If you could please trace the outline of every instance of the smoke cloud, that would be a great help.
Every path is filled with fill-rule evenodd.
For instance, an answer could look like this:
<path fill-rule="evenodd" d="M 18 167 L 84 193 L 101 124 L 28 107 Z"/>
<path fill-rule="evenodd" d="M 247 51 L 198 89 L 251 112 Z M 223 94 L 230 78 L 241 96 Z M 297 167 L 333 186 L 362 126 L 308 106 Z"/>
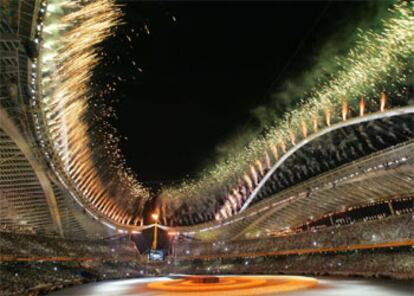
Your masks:
<path fill-rule="evenodd" d="M 336 57 L 343 56 L 355 45 L 359 31 L 369 29 L 376 30 L 381 28 L 382 24 L 380 20 L 385 17 L 389 9 L 395 1 L 372 1 L 361 3 L 354 2 L 355 7 L 349 7 L 342 19 L 336 21 L 331 30 L 329 38 L 316 44 L 307 44 L 315 40 L 304 41 L 306 48 L 313 48 L 312 52 L 308 53 L 298 52 L 302 57 L 297 59 L 293 58 L 287 63 L 286 67 L 279 72 L 275 82 L 270 87 L 262 103 L 250 111 L 250 117 L 245 125 L 238 128 L 228 140 L 216 146 L 215 151 L 218 159 L 226 158 L 243 148 L 251 141 L 264 133 L 268 127 L 273 126 L 290 110 L 295 109 L 301 102 L 306 101 L 306 97 L 316 88 L 331 77 L 339 68 Z M 315 25 L 310 35 L 316 36 L 320 30 L 325 31 L 323 19 L 330 17 L 330 4 L 321 16 L 320 23 Z M 294 63 L 300 63 L 300 67 Z"/>

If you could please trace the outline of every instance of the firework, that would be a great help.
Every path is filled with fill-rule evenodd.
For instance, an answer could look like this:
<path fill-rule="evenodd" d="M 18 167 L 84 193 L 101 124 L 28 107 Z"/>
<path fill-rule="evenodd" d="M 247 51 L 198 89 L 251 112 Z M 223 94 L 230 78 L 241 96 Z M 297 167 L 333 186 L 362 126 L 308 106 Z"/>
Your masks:
<path fill-rule="evenodd" d="M 149 198 L 148 192 L 126 166 L 118 147 L 119 139 L 115 130 L 102 119 L 110 116 L 113 111 L 107 108 L 100 115 L 92 114 L 90 103 L 91 92 L 90 83 L 93 69 L 99 61 L 98 44 L 113 33 L 112 29 L 118 24 L 121 13 L 111 0 L 73 1 L 51 0 L 48 5 L 44 28 L 44 39 L 41 45 L 42 96 L 40 105 L 42 122 L 49 145 L 52 167 L 63 176 L 85 204 L 118 223 L 139 225 L 143 221 L 140 217 L 145 203 Z M 165 188 L 159 200 L 160 214 L 164 216 L 178 215 L 182 221 L 187 221 L 192 212 L 215 208 L 214 200 L 218 197 L 225 199 L 222 207 L 211 216 L 220 219 L 232 216 L 271 166 L 275 162 L 294 145 L 320 129 L 359 114 L 363 116 L 370 111 L 369 106 L 376 106 L 374 111 L 384 111 L 389 104 L 390 94 L 398 95 L 398 87 L 404 84 L 408 75 L 412 75 L 412 58 L 414 51 L 414 21 L 412 4 L 405 2 L 395 6 L 383 24 L 383 29 L 378 33 L 371 31 L 360 33 L 358 45 L 344 57 L 337 59 L 339 69 L 327 82 L 308 92 L 300 107 L 286 114 L 283 118 L 266 129 L 268 133 L 255 139 L 245 147 L 230 154 L 202 172 L 198 178 L 184 181 L 176 186 Z M 113 88 L 109 85 L 107 90 L 101 92 L 102 97 Z M 188 205 L 184 210 L 182 204 Z M 147 26 L 145 32 L 150 33 Z"/>
<path fill-rule="evenodd" d="M 165 188 L 161 199 L 177 199 L 181 204 L 188 203 L 203 203 L 211 196 L 208 192 L 215 192 L 219 190 L 226 192 L 229 184 L 237 185 L 238 176 L 242 176 L 246 185 L 251 189 L 256 178 L 256 172 L 251 168 L 259 161 L 263 161 L 263 155 L 273 155 L 273 162 L 279 158 L 280 153 L 286 153 L 289 147 L 294 145 L 300 140 L 307 137 L 310 131 L 316 132 L 324 126 L 329 126 L 341 120 L 347 120 L 353 115 L 351 111 L 359 106 L 359 115 L 363 116 L 368 111 L 384 111 L 387 103 L 387 97 L 385 92 L 400 96 L 399 87 L 404 85 L 408 75 L 412 75 L 412 59 L 414 52 L 414 20 L 412 3 L 404 2 L 395 5 L 389 13 L 389 17 L 383 21 L 383 26 L 380 32 L 367 31 L 359 33 L 359 40 L 355 48 L 350 51 L 347 56 L 337 59 L 339 70 L 331 76 L 330 80 L 317 88 L 310 91 L 300 107 L 286 114 L 284 118 L 267 129 L 267 134 L 254 140 L 241 150 L 229 155 L 223 160 L 203 171 L 199 178 L 191 180 L 187 180 L 176 186 Z M 225 209 L 226 201 L 221 211 L 222 215 L 216 215 L 216 218 L 230 214 Z M 367 110 L 367 101 L 378 108 Z M 323 116 L 324 120 L 318 120 Z"/>
<path fill-rule="evenodd" d="M 41 109 L 44 121 L 45 132 L 50 144 L 48 148 L 53 156 L 53 166 L 57 173 L 61 174 L 70 186 L 87 206 L 120 224 L 139 223 L 145 201 L 149 198 L 147 190 L 141 185 L 124 165 L 119 150 L 116 146 L 118 139 L 111 133 L 98 133 L 106 130 L 104 126 L 94 126 L 95 122 L 90 117 L 90 81 L 93 69 L 99 61 L 97 45 L 113 33 L 112 29 L 118 24 L 121 14 L 119 8 L 110 0 L 78 1 L 63 1 L 53 0 L 48 3 L 44 27 L 43 41 L 41 45 L 42 92 Z"/>

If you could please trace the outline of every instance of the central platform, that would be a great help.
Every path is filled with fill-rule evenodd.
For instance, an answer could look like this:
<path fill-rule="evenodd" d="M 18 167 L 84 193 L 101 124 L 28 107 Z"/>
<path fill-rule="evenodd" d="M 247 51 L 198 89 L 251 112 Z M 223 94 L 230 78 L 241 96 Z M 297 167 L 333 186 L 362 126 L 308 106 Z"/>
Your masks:
<path fill-rule="evenodd" d="M 175 275 L 170 278 L 166 277 L 154 278 L 141 278 L 120 280 L 104 281 L 70 287 L 51 293 L 51 296 L 85 295 L 94 296 L 129 296 L 134 295 L 157 296 L 277 296 L 317 296 L 350 295 L 389 296 L 389 295 L 402 296 L 412 296 L 412 281 L 397 281 L 368 278 L 328 278 L 320 279 L 319 285 L 317 279 L 307 277 L 289 276 L 257 276 L 253 275 L 241 276 L 229 276 L 213 275 L 220 278 L 220 282 L 215 284 L 197 284 L 183 279 L 183 275 Z M 243 288 L 240 284 L 243 279 L 266 280 L 262 285 L 255 285 Z M 161 285 L 161 290 L 152 285 L 157 283 Z M 171 285 L 168 291 L 166 285 L 169 281 Z M 228 288 L 221 287 L 222 290 L 216 288 L 224 285 Z"/>
<path fill-rule="evenodd" d="M 220 296 L 227 296 L 234 295 L 241 296 L 264 295 L 274 294 L 299 290 L 309 289 L 317 286 L 318 281 L 312 278 L 295 276 L 207 276 L 185 275 L 180 275 L 171 280 L 152 282 L 146 285 L 149 290 L 156 290 L 166 293 L 170 296 L 178 296 L 184 293 L 189 296 L 211 295 Z"/>
<path fill-rule="evenodd" d="M 209 284 L 218 283 L 220 282 L 220 278 L 215 276 L 205 276 L 199 275 L 201 276 L 195 275 L 191 275 L 187 276 L 183 276 L 183 278 L 190 281 L 194 283 Z"/>

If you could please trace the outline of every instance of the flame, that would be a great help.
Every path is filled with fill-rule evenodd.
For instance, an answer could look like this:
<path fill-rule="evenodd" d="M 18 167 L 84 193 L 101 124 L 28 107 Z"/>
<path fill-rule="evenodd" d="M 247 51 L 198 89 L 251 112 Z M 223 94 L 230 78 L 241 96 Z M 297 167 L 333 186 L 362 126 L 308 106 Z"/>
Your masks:
<path fill-rule="evenodd" d="M 265 175 L 264 174 L 264 171 L 263 166 L 260 160 L 256 160 L 256 164 L 259 170 L 261 176 Z"/>
<path fill-rule="evenodd" d="M 291 131 L 293 130 L 289 130 L 289 137 L 292 144 L 293 145 L 297 144 L 295 142 L 295 136 L 294 132 Z"/>
<path fill-rule="evenodd" d="M 267 152 L 265 152 L 265 165 L 266 169 L 270 169 L 271 165 L 270 157 L 269 156 Z"/>
<path fill-rule="evenodd" d="M 283 153 L 286 153 L 286 146 L 284 141 L 282 140 L 281 139 L 280 143 Z"/>
<path fill-rule="evenodd" d="M 247 184 L 247 185 L 250 191 L 251 189 L 252 191 L 253 185 L 251 178 L 246 174 L 244 174 L 243 178 Z"/>
<path fill-rule="evenodd" d="M 272 146 L 271 144 L 271 149 L 273 156 L 275 159 L 276 160 L 280 159 L 279 158 L 277 146 L 273 144 Z"/>
<path fill-rule="evenodd" d="M 314 113 L 312 116 L 313 130 L 316 133 L 318 130 L 318 118 L 317 114 Z"/>
<path fill-rule="evenodd" d="M 252 177 L 253 180 L 255 185 L 259 184 L 258 183 L 258 175 L 254 166 L 252 164 L 250 167 L 250 170 Z"/>
<path fill-rule="evenodd" d="M 303 137 L 306 138 L 308 134 L 307 125 L 305 121 L 303 120 L 301 120 L 301 125 L 302 129 Z"/>
<path fill-rule="evenodd" d="M 359 102 L 359 110 L 360 116 L 364 116 L 365 110 L 365 100 L 362 96 Z"/>
<path fill-rule="evenodd" d="M 329 109 L 326 109 L 325 112 L 325 118 L 327 126 L 330 126 L 331 124 L 331 113 Z"/>
<path fill-rule="evenodd" d="M 383 112 L 385 111 L 387 99 L 387 95 L 386 95 L 385 91 L 381 91 L 380 98 L 380 111 Z"/>
<path fill-rule="evenodd" d="M 349 112 L 349 106 L 347 101 L 345 99 L 342 104 L 342 120 L 345 121 L 347 120 L 348 110 Z"/>

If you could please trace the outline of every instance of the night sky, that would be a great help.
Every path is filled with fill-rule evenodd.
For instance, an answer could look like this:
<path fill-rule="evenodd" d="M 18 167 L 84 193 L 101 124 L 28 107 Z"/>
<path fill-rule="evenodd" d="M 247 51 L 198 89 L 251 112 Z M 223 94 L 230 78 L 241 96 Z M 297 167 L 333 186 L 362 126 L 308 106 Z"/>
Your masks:
<path fill-rule="evenodd" d="M 154 2 L 120 1 L 124 15 L 124 24 L 118 28 L 116 36 L 110 38 L 102 44 L 104 54 L 102 63 L 97 68 L 94 79 L 100 86 L 111 85 L 113 90 L 106 100 L 114 106 L 118 116 L 110 121 L 126 139 L 121 142 L 121 149 L 129 166 L 137 173 L 138 180 L 153 187 L 179 180 L 186 176 L 193 176 L 208 163 L 214 160 L 216 146 L 244 128 L 257 124 L 250 114 L 252 109 L 261 104 L 266 104 L 270 92 L 286 79 L 296 75 L 311 66 L 313 57 L 323 42 L 359 11 L 362 3 L 318 2 L 265 2 L 259 3 L 239 2 L 178 2 Z"/>

